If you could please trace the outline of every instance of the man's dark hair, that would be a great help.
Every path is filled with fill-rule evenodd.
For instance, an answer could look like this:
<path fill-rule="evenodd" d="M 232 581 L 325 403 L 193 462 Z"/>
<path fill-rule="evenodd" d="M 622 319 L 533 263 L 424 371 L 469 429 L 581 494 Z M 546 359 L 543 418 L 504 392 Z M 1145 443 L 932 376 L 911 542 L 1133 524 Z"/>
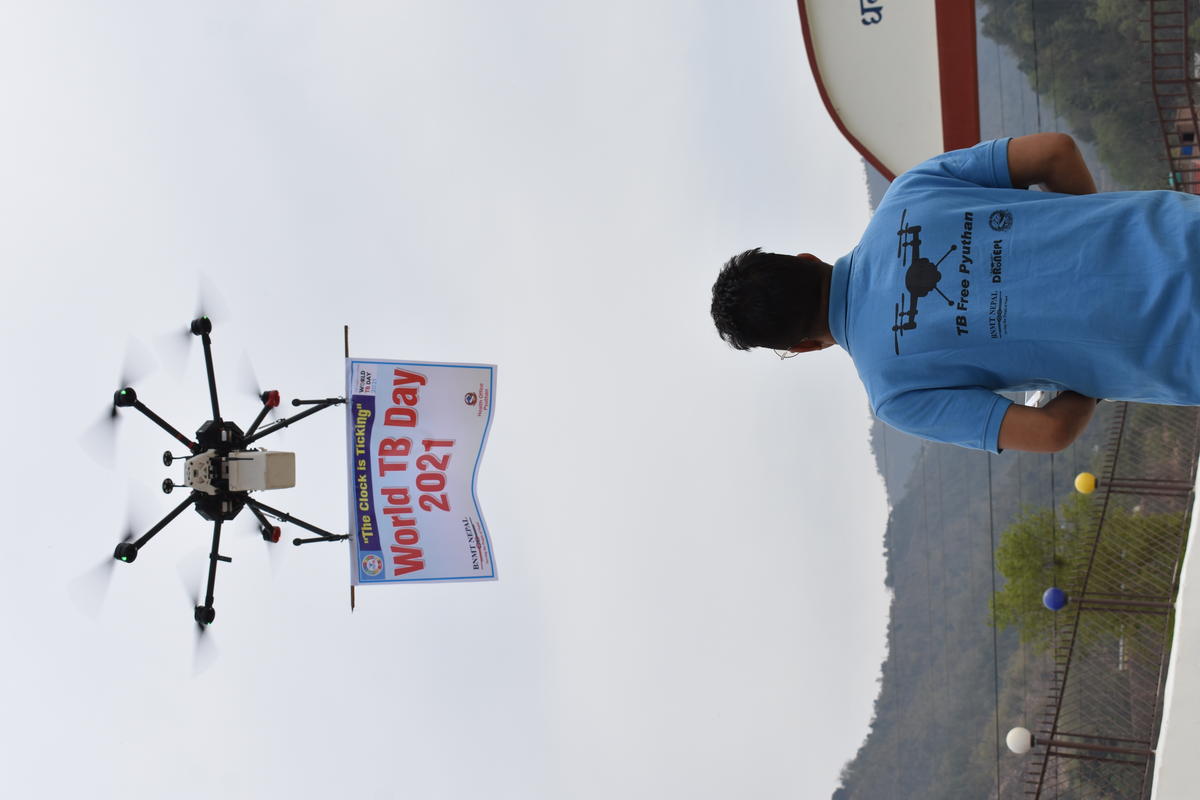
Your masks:
<path fill-rule="evenodd" d="M 797 257 L 763 252 L 757 247 L 733 257 L 723 267 L 713 287 L 712 316 L 721 337 L 733 347 L 742 350 L 758 347 L 786 350 L 798 344 L 813 331 L 820 305 L 824 274 L 808 262 Z"/>

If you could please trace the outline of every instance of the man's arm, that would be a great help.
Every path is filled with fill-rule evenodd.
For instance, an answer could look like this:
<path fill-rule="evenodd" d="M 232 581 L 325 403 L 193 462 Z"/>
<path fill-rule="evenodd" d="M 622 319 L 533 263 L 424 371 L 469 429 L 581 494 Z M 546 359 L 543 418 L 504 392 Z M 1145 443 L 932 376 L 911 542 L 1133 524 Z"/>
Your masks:
<path fill-rule="evenodd" d="M 1008 156 L 1010 179 L 1015 187 L 1025 188 L 1039 183 L 1051 192 L 1079 195 L 1096 193 L 1096 187 L 1090 171 L 1072 137 L 1059 133 L 1040 133 L 1011 139 L 1008 148 Z M 1010 406 L 1001 424 L 998 441 L 998 448 L 1036 452 L 1057 452 L 1069 446 L 1085 429 L 1093 414 L 1098 400 L 1067 390 L 1039 409 L 1016 405 Z"/>
<path fill-rule="evenodd" d="M 1040 133 L 1011 139 L 1008 146 L 1009 175 L 1014 187 L 1023 188 L 1040 183 L 1052 192 L 1078 195 L 1096 193 L 1096 187 L 1090 172 L 1073 138 L 1066 134 L 1056 133 Z"/>
<path fill-rule="evenodd" d="M 998 447 L 1002 450 L 1020 450 L 1032 452 L 1058 452 L 1070 445 L 1086 428 L 1099 401 L 1071 391 L 1064 391 L 1040 409 L 1013 404 L 1009 407 L 1001 423 L 998 439 Z"/>

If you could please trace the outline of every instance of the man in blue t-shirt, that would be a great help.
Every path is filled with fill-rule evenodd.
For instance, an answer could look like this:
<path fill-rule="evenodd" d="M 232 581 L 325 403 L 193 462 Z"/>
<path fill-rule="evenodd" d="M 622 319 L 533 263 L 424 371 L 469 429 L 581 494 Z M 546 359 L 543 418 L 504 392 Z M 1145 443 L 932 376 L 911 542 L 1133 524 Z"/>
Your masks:
<path fill-rule="evenodd" d="M 895 179 L 857 246 L 831 266 L 806 253 L 796 257 L 748 251 L 727 262 L 713 287 L 712 315 L 722 337 L 735 348 L 767 347 L 792 353 L 816 352 L 837 343 L 851 354 L 876 416 L 892 426 L 922 437 L 996 452 L 1005 449 L 1051 452 L 1067 447 L 1089 423 L 1098 398 L 1200 406 L 1200 273 L 1200 197 L 1170 191 L 1095 193 L 1095 183 L 1071 137 L 1048 133 L 993 141 L 935 157 Z M 1059 390 L 1058 396 L 1041 409 L 1015 405 L 997 390 Z M 1024 191 L 1038 183 L 1045 192 Z"/>

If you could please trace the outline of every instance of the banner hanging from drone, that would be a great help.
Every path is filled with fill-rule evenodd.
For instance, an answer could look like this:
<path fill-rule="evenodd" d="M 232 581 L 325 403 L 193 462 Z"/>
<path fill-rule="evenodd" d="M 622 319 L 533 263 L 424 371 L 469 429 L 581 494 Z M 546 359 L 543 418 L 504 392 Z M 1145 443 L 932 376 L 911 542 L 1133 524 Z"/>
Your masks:
<path fill-rule="evenodd" d="M 490 541 L 476 497 L 476 477 L 490 426 L 494 401 L 495 365 L 456 364 L 347 358 L 347 390 L 351 565 L 352 583 L 359 585 L 408 582 L 495 579 L 495 572 Z"/>

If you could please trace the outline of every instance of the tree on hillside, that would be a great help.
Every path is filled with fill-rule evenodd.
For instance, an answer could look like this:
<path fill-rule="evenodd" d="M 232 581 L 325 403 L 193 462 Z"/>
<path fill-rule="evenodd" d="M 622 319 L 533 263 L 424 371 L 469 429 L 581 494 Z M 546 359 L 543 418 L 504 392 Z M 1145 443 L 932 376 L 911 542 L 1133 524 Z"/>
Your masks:
<path fill-rule="evenodd" d="M 996 568 L 1005 578 L 1003 590 L 997 592 L 992 601 L 992 623 L 1003 630 L 1012 627 L 1018 629 L 1022 643 L 1049 644 L 1053 621 L 1040 601 L 1046 588 L 1059 582 L 1068 572 L 1068 567 L 1080 549 L 1080 533 L 1088 515 L 1088 503 L 1082 495 L 1077 495 L 1063 504 L 1063 521 L 1056 520 L 1053 509 L 1027 509 L 1001 536 L 996 551 Z"/>
<path fill-rule="evenodd" d="M 1053 103 L 1077 136 L 1095 145 L 1099 155 L 1117 181 L 1128 188 L 1164 188 L 1168 170 L 1149 80 L 1149 45 L 1143 43 L 1145 25 L 1138 18 L 1145 13 L 1145 4 L 1120 0 L 1079 0 L 1033 3 L 1026 0 L 982 0 L 988 11 L 983 21 L 984 35 L 1011 49 L 1035 91 Z"/>
<path fill-rule="evenodd" d="M 1158 546 L 1158 532 L 1174 529 L 1183 524 L 1183 512 L 1144 513 L 1139 505 L 1129 509 L 1118 503 L 1110 503 L 1105 513 L 1103 529 L 1098 543 L 1093 500 L 1085 495 L 1074 494 L 1060 505 L 1061 519 L 1056 521 L 1052 509 L 1028 510 L 1002 533 L 996 552 L 996 567 L 1006 580 L 1003 589 L 992 600 L 992 623 L 1001 628 L 1017 628 L 1022 642 L 1045 648 L 1051 644 L 1054 615 L 1042 605 L 1042 593 L 1051 586 L 1067 588 L 1090 558 L 1094 547 L 1103 550 L 1106 565 L 1119 561 L 1122 586 L 1132 594 L 1163 586 L 1165 576 L 1171 576 L 1176 554 Z M 1090 630 L 1103 634 L 1103 627 L 1091 626 Z"/>

